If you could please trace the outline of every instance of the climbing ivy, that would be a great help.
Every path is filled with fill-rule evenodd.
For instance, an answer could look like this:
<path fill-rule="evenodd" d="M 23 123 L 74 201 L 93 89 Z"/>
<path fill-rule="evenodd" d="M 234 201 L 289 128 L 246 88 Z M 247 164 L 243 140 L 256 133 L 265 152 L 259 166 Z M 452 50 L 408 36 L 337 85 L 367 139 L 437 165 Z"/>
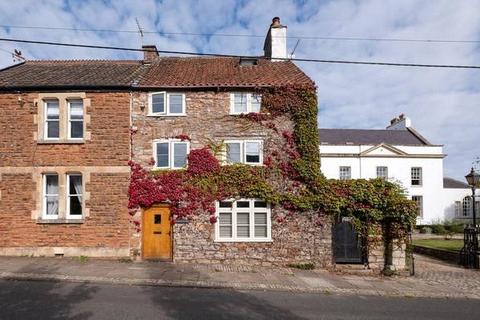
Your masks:
<path fill-rule="evenodd" d="M 274 205 L 280 205 L 289 212 L 288 219 L 294 219 L 296 214 L 310 213 L 320 216 L 330 216 L 335 219 L 348 216 L 363 236 L 378 235 L 386 225 L 391 237 L 404 237 L 414 224 L 416 217 L 416 205 L 411 201 L 406 199 L 404 192 L 398 185 L 381 179 L 340 181 L 336 180 L 328 180 L 320 173 L 320 160 L 317 121 L 317 104 L 316 91 L 313 86 L 284 86 L 280 87 L 256 89 L 262 96 L 261 113 L 253 113 L 239 116 L 239 118 L 261 125 L 282 141 L 264 155 L 264 166 L 251 166 L 239 164 L 229 165 L 222 165 L 217 158 L 224 148 L 223 142 L 210 141 L 208 145 L 200 149 L 191 150 L 188 156 L 188 167 L 184 170 L 167 171 L 169 170 L 151 171 L 143 168 L 137 163 L 130 161 L 132 171 L 129 192 L 129 204 L 132 214 L 140 207 L 148 207 L 155 203 L 164 202 L 169 203 L 173 215 L 172 223 L 181 218 L 189 218 L 196 214 L 203 212 L 210 214 L 210 222 L 215 223 L 215 201 L 230 198 L 260 198 Z M 280 117 L 288 117 L 293 123 L 293 131 L 278 129 L 275 120 Z M 184 133 L 178 137 L 185 141 L 191 139 Z M 286 217 L 277 217 L 277 222 L 285 221 Z"/>

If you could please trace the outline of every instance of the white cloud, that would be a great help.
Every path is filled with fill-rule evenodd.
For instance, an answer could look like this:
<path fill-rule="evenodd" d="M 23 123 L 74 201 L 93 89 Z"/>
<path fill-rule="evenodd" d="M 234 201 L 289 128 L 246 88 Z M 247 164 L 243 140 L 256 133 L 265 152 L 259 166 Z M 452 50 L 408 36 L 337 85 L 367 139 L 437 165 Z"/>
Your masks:
<path fill-rule="evenodd" d="M 4 25 L 33 25 L 99 29 L 136 30 L 135 18 L 139 19 L 144 29 L 169 32 L 265 34 L 272 17 L 279 16 L 288 27 L 288 35 L 355 37 L 476 40 L 480 38 L 480 0 L 451 1 L 447 0 L 426 1 L 416 0 L 394 1 L 373 0 L 359 1 L 352 0 L 318 1 L 269 0 L 225 1 L 127 1 L 17 1 L 0 2 L 0 19 Z M 444 144 L 446 153 L 445 168 L 447 174 L 461 179 L 475 157 L 480 155 L 478 114 L 480 99 L 479 71 L 444 69 L 403 68 L 302 63 L 301 67 L 318 84 L 320 107 L 319 123 L 322 127 L 367 128 L 383 128 L 393 116 L 403 112 L 412 118 L 414 127 L 434 143 Z M 342 41 L 301 40 L 295 56 L 326 59 L 363 60 L 447 64 L 480 64 L 479 44 Z M 178 36 L 172 35 L 146 34 L 143 43 L 155 43 L 161 49 L 247 54 L 262 54 L 263 38 Z M 0 28 L 0 36 L 5 37 L 137 47 L 141 44 L 138 34 L 124 33 L 102 33 Z M 21 49 L 26 57 L 37 59 L 107 58 L 140 58 L 140 54 L 103 50 L 40 46 L 0 42 L 0 48 L 11 51 L 15 48 Z M 9 55 L 0 50 L 0 67 L 12 63 Z M 289 39 L 289 46 L 293 47 L 296 39 Z"/>

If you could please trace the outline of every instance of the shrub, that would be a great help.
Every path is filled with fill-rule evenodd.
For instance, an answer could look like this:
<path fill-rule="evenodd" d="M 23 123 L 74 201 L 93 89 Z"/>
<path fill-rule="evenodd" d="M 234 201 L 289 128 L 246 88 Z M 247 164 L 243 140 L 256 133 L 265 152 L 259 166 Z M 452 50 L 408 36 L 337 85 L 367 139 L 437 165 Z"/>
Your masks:
<path fill-rule="evenodd" d="M 452 234 L 459 233 L 463 233 L 464 227 L 464 225 L 460 223 L 446 223 L 445 225 L 445 229 L 449 232 L 454 233 Z"/>
<path fill-rule="evenodd" d="M 447 231 L 444 225 L 440 224 L 435 224 L 431 225 L 432 234 L 443 235 L 447 234 Z"/>
<path fill-rule="evenodd" d="M 425 226 L 421 226 L 419 229 L 419 233 L 421 234 L 425 234 L 428 233 L 428 228 Z"/>

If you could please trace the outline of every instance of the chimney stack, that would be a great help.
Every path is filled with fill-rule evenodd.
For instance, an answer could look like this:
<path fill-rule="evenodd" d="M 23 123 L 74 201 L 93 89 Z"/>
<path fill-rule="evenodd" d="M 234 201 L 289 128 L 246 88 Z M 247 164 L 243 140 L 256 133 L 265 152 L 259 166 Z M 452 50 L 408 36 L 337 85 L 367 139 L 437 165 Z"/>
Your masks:
<path fill-rule="evenodd" d="M 264 47 L 264 56 L 272 61 L 285 61 L 281 59 L 285 59 L 288 58 L 287 51 L 287 41 L 286 34 L 287 26 L 283 26 L 280 21 L 280 17 L 274 17 L 271 24 L 265 40 Z"/>
<path fill-rule="evenodd" d="M 385 129 L 392 130 L 406 130 L 406 129 L 411 127 L 411 120 L 402 113 L 397 117 L 390 120 L 390 125 Z"/>
<path fill-rule="evenodd" d="M 144 54 L 144 58 L 143 59 L 145 63 L 150 63 L 159 57 L 158 50 L 157 52 L 157 47 L 154 45 L 143 45 L 142 48 Z"/>

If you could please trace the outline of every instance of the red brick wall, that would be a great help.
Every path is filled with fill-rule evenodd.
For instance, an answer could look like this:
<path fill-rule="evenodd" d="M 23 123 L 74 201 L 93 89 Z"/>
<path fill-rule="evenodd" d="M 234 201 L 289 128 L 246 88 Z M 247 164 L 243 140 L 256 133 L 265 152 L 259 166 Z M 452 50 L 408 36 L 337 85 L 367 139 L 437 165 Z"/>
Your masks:
<path fill-rule="evenodd" d="M 38 132 L 38 124 L 34 124 L 34 115 L 38 113 L 38 109 L 32 101 L 38 97 L 38 93 L 22 94 L 23 106 L 18 103 L 19 94 L 0 94 L 0 166 L 53 166 L 70 165 L 79 166 L 83 165 L 94 166 L 125 166 L 129 158 L 129 111 L 130 97 L 129 93 L 123 92 L 112 93 L 90 92 L 85 96 L 91 100 L 91 106 L 86 108 L 86 114 L 91 116 L 91 120 L 86 129 L 91 132 L 91 140 L 84 144 L 73 145 L 69 144 L 38 144 L 34 139 L 34 132 Z"/>
<path fill-rule="evenodd" d="M 125 92 L 106 93 L 98 92 L 86 92 L 86 98 L 92 100 L 85 113 L 90 116 L 90 122 L 85 130 L 91 132 L 91 139 L 83 144 L 38 144 L 34 139 L 34 132 L 38 131 L 38 125 L 33 122 L 38 109 L 32 102 L 38 97 L 38 93 L 22 93 L 23 105 L 18 102 L 19 94 L 0 94 L 0 248 L 31 247 L 77 247 L 100 248 L 129 248 L 129 217 L 127 208 L 129 176 L 127 163 L 130 153 L 129 118 L 130 94 Z M 59 223 L 40 224 L 32 215 L 40 198 L 37 192 L 37 181 L 29 170 L 35 167 L 56 167 L 78 167 L 86 169 L 91 172 L 89 181 L 85 176 L 85 192 L 91 195 L 85 203 L 90 212 L 84 223 L 77 224 Z M 5 166 L 20 169 L 20 173 L 7 172 Z M 117 172 L 122 165 L 125 170 L 121 173 Z M 96 172 L 100 169 L 107 172 Z M 109 167 L 117 167 L 110 171 Z"/>

